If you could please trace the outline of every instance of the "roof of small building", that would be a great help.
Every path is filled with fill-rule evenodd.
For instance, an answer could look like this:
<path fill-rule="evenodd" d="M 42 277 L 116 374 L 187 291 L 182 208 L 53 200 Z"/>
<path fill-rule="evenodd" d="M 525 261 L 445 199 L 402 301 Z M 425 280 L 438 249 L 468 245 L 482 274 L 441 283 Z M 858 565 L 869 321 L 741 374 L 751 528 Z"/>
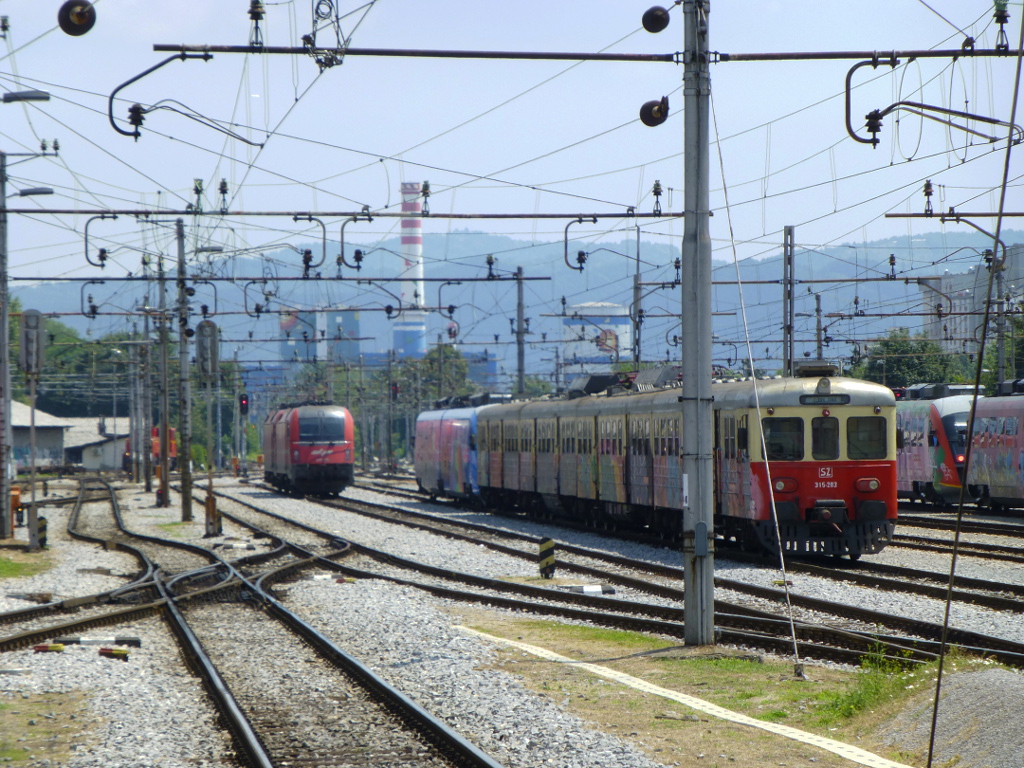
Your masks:
<path fill-rule="evenodd" d="M 16 401 L 11 401 L 11 424 L 13 428 L 30 428 L 32 419 L 31 406 Z M 54 416 L 37 408 L 35 408 L 35 428 L 66 428 L 70 426 L 71 419 Z"/>
<path fill-rule="evenodd" d="M 75 448 L 107 442 L 115 439 L 112 429 L 112 419 L 106 419 L 106 425 L 108 430 L 106 434 L 100 433 L 100 417 L 84 417 L 82 418 L 67 418 L 63 420 L 69 423 L 64 436 L 64 449 Z M 123 439 L 128 437 L 128 418 L 119 419 L 117 439 Z"/>

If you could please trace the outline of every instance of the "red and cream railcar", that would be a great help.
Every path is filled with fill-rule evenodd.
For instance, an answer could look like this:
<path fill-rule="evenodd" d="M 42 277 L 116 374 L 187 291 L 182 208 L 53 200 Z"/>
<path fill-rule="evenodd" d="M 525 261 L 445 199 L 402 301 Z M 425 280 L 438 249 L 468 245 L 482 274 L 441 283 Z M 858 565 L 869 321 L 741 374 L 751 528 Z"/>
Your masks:
<path fill-rule="evenodd" d="M 896 521 L 895 398 L 891 390 L 871 383 L 839 377 L 819 377 L 721 383 L 714 386 L 716 532 L 745 544 L 777 549 L 776 519 L 783 549 L 789 551 L 858 556 L 879 551 L 891 540 Z M 685 486 L 680 452 L 683 432 L 679 387 L 644 393 L 623 392 L 565 400 L 547 400 L 492 407 L 478 414 L 480 487 L 486 501 L 583 520 L 595 526 L 624 521 L 670 537 L 681 533 Z"/>
<path fill-rule="evenodd" d="M 861 380 L 826 376 L 819 378 L 792 378 L 755 382 L 722 383 L 714 388 L 716 475 L 716 527 L 721 534 L 747 544 L 756 542 L 776 550 L 776 530 L 784 550 L 850 556 L 879 552 L 892 538 L 897 516 L 895 398 L 889 389 Z"/>
<path fill-rule="evenodd" d="M 267 482 L 288 493 L 316 495 L 331 495 L 339 493 L 354 481 L 354 423 L 350 412 L 342 406 L 328 405 L 301 405 L 281 409 L 271 414 L 264 424 L 264 477 Z"/>

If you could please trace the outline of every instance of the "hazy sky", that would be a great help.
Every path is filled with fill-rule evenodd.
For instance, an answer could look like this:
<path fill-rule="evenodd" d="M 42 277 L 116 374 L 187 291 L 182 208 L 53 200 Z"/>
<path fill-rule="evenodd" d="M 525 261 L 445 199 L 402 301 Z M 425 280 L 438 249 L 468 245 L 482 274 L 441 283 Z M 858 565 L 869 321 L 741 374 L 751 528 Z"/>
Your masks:
<path fill-rule="evenodd" d="M 0 151 L 36 152 L 40 139 L 60 140 L 60 158 L 10 159 L 8 195 L 28 186 L 52 186 L 55 196 L 8 199 L 9 207 L 99 209 L 162 205 L 178 209 L 193 201 L 194 178 L 205 181 L 204 210 L 220 209 L 219 181 L 226 178 L 231 210 L 345 212 L 394 210 L 401 181 L 430 181 L 433 213 L 620 213 L 653 210 L 652 185 L 660 181 L 664 213 L 682 208 L 682 66 L 673 64 L 351 57 L 322 72 L 308 56 L 217 54 L 209 61 L 174 61 L 119 92 L 112 111 L 122 129 L 131 103 L 166 106 L 147 114 L 139 141 L 116 133 L 107 119 L 108 98 L 114 89 L 170 55 L 153 51 L 153 44 L 246 45 L 252 32 L 248 0 L 101 0 L 94 29 L 74 38 L 55 27 L 59 0 L 0 0 L 11 29 L 0 43 L 0 91 L 43 89 L 53 94 L 50 103 L 0 105 Z M 996 210 L 1005 159 L 1007 127 L 970 123 L 981 137 L 909 114 L 886 117 L 877 149 L 851 140 L 844 125 L 845 81 L 853 60 L 712 64 L 711 228 L 716 259 L 748 258 L 778 252 L 784 225 L 794 225 L 798 245 L 817 248 L 925 231 L 963 231 L 964 225 L 884 219 L 886 213 L 923 212 L 922 184 L 932 179 L 934 209 Z M 642 53 L 672 53 L 683 49 L 683 18 L 678 6 L 666 31 L 649 35 L 639 24 L 648 3 L 601 0 L 522 0 L 515 2 L 378 0 L 364 5 L 341 3 L 343 33 L 355 47 Z M 969 34 L 978 48 L 991 48 L 997 40 L 991 3 L 978 0 L 716 1 L 710 5 L 710 49 L 724 53 L 959 49 Z M 864 114 L 903 99 L 1010 120 L 1016 59 L 921 60 L 896 67 L 861 68 L 853 77 L 852 123 L 863 135 Z M 10 223 L 10 268 L 14 276 L 92 276 L 81 239 L 88 215 L 15 215 Z M 189 230 L 190 247 L 260 248 L 320 238 L 319 226 L 286 218 L 234 219 Z M 170 251 L 169 229 L 124 218 L 90 223 L 90 243 L 113 252 L 104 276 L 139 270 L 140 250 Z M 550 274 L 577 299 L 603 300 L 610 284 L 629 278 L 632 259 L 604 252 L 580 275 L 555 262 Z M 568 220 L 451 222 L 435 218 L 424 225 L 425 234 L 467 229 L 510 234 L 527 242 L 561 240 Z M 312 30 L 311 0 L 267 4 L 262 33 L 266 45 L 293 46 Z M 635 223 L 623 217 L 572 226 L 573 248 L 635 237 Z M 398 220 L 379 218 L 349 226 L 345 238 L 370 243 L 396 234 Z M 641 221 L 644 241 L 679 243 L 682 221 Z M 637 120 L 641 103 L 668 95 L 670 120 L 652 129 Z M 1020 210 L 1021 147 L 1011 157 L 1006 210 Z M 1020 42 L 1021 3 L 1010 3 L 1009 48 Z M 882 264 L 888 253 L 857 252 L 864 264 Z M 327 27 L 317 32 L 317 44 L 333 45 L 336 32 Z M 330 239 L 337 239 L 341 217 L 324 217 Z M 671 271 L 653 263 L 644 278 L 661 279 Z M 263 147 L 254 146 L 205 124 L 215 123 Z"/>

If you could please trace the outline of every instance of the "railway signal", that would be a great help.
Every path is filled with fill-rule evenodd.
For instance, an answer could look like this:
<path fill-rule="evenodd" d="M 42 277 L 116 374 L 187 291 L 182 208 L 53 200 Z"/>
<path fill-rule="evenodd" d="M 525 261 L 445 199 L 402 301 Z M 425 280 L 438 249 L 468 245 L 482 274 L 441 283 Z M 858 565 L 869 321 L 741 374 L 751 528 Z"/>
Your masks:
<path fill-rule="evenodd" d="M 239 396 L 239 411 L 242 416 L 248 415 L 249 405 L 249 397 L 247 393 L 241 393 Z"/>
<path fill-rule="evenodd" d="M 196 359 L 200 378 L 208 383 L 214 380 L 217 375 L 219 367 L 219 329 L 213 321 L 204 320 L 197 325 L 197 334 Z"/>
<path fill-rule="evenodd" d="M 27 375 L 38 375 L 41 371 L 44 363 L 46 338 L 44 320 L 41 313 L 37 310 L 25 310 L 22 314 L 21 323 L 19 365 Z"/>

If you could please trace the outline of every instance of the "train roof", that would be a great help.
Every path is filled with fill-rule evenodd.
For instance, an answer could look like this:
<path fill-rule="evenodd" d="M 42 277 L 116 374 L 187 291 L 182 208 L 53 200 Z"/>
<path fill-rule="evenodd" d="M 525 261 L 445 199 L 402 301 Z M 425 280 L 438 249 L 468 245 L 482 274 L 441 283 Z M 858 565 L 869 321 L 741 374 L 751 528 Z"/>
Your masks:
<path fill-rule="evenodd" d="M 895 394 L 887 387 L 871 382 L 846 377 L 825 376 L 804 378 L 780 378 L 726 382 L 716 382 L 713 386 L 714 408 L 753 408 L 759 403 L 762 407 L 780 407 L 804 405 L 837 405 L 841 404 L 891 406 L 896 404 Z M 643 409 L 653 404 L 678 403 L 683 390 L 678 385 L 662 389 L 639 392 L 618 389 L 571 399 L 551 399 L 515 402 L 508 405 L 499 405 L 480 417 L 485 420 L 507 418 L 510 413 L 533 417 L 562 416 L 590 413 L 599 410 L 603 413 L 628 413 Z"/>
<path fill-rule="evenodd" d="M 901 413 L 909 413 L 927 410 L 934 407 L 940 417 L 957 413 L 970 413 L 973 397 L 969 395 L 953 395 L 934 400 L 901 400 L 897 402 L 897 411 Z M 985 398 L 979 398 L 979 402 Z"/>
<path fill-rule="evenodd" d="M 868 381 L 845 377 L 824 376 L 818 377 L 778 378 L 767 380 L 751 380 L 716 384 L 713 388 L 715 408 L 732 407 L 781 407 L 797 405 L 837 405 L 842 404 L 892 406 L 896 402 L 894 393 L 887 387 Z"/>

